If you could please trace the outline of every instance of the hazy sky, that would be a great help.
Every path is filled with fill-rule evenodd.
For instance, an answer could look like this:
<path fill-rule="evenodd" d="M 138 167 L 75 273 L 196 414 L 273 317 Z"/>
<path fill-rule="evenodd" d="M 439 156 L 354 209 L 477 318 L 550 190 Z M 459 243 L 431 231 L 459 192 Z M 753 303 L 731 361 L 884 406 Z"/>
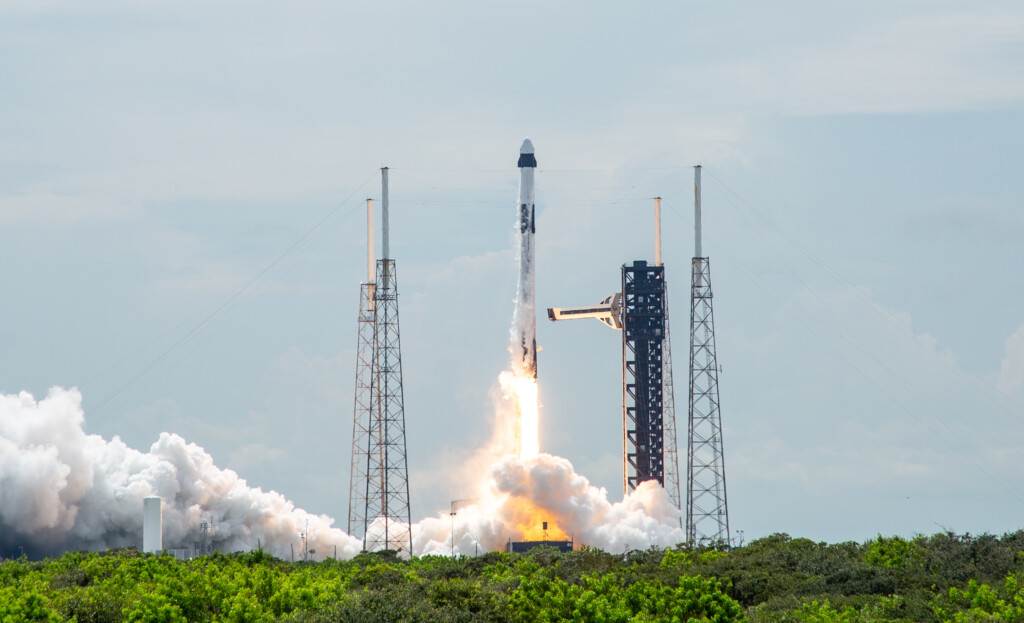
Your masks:
<path fill-rule="evenodd" d="M 678 403 L 685 414 L 687 297 L 692 238 L 691 164 L 704 163 L 705 247 L 713 270 L 731 523 L 749 538 L 779 531 L 831 540 L 954 529 L 997 532 L 1021 527 L 1024 514 L 1024 215 L 1024 9 L 1019 2 L 518 2 L 514 3 L 12 2 L 0 2 L 0 391 L 42 394 L 53 384 L 82 388 L 88 430 L 146 449 L 165 429 L 198 443 L 254 484 L 281 491 L 309 510 L 346 515 L 358 285 L 365 271 L 364 197 L 379 195 L 378 166 L 392 166 L 392 254 L 398 259 L 413 515 L 431 514 L 467 493 L 447 472 L 489 435 L 491 391 L 504 362 L 516 270 L 511 250 L 520 140 L 532 137 L 538 157 L 538 300 L 543 307 L 599 301 L 617 287 L 619 264 L 652 255 L 651 196 L 665 197 L 665 255 L 671 291 Z M 539 324 L 543 446 L 619 497 L 621 484 L 620 335 L 595 322 L 553 324 Z"/>

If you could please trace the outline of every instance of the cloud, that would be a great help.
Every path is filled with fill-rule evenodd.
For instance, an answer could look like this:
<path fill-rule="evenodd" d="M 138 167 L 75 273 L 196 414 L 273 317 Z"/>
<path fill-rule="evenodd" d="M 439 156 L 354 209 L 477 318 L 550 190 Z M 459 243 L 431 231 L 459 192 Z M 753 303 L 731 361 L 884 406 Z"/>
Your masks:
<path fill-rule="evenodd" d="M 233 449 L 229 456 L 229 463 L 241 470 L 247 469 L 251 466 L 262 463 L 272 462 L 282 458 L 285 454 L 284 450 L 260 443 L 248 443 Z"/>
<path fill-rule="evenodd" d="M 1006 339 L 1004 355 L 1001 362 L 998 381 L 998 388 L 1003 392 L 1008 394 L 1016 392 L 1024 385 L 1024 325 L 1022 325 Z"/>
<path fill-rule="evenodd" d="M 8 226 L 26 224 L 43 225 L 50 227 L 57 225 L 66 226 L 77 225 L 85 222 L 112 219 L 122 219 L 136 214 L 140 208 L 136 202 L 101 196 L 92 196 L 76 192 L 62 193 L 50 190 L 29 190 L 23 193 L 0 195 L 0 224 Z"/>
<path fill-rule="evenodd" d="M 1018 13 L 967 13 L 929 14 L 894 20 L 883 20 L 834 41 L 796 44 L 780 52 L 754 55 L 735 61 L 712 64 L 701 82 L 708 84 L 719 82 L 730 102 L 729 107 L 748 106 L 747 110 L 807 114 L 889 113 L 982 109 L 1019 102 L 1024 98 L 1024 83 L 1018 79 L 1021 58 L 1013 53 L 1024 43 L 1024 14 Z"/>
<path fill-rule="evenodd" d="M 734 397 L 723 414 L 730 457 L 730 489 L 748 497 L 746 505 L 761 497 L 761 488 L 773 486 L 795 491 L 903 491 L 938 495 L 954 484 L 966 487 L 981 479 L 1000 493 L 1014 478 L 1009 458 L 1018 454 L 1007 441 L 1012 423 L 991 393 L 991 376 L 964 369 L 943 342 L 916 326 L 909 313 L 889 309 L 864 288 L 834 287 L 799 291 L 774 311 L 762 315 L 763 326 L 749 321 L 745 332 L 724 332 L 720 348 L 725 367 L 721 389 Z M 1008 342 L 1008 353 L 1015 352 L 1015 363 L 1003 366 L 1016 371 L 1018 385 L 1024 382 L 1024 330 L 1020 330 Z M 759 364 L 778 356 L 784 348 L 788 357 L 800 361 L 797 384 L 787 377 L 795 372 L 789 368 L 772 369 Z M 736 388 L 742 388 L 746 395 L 735 397 Z"/>

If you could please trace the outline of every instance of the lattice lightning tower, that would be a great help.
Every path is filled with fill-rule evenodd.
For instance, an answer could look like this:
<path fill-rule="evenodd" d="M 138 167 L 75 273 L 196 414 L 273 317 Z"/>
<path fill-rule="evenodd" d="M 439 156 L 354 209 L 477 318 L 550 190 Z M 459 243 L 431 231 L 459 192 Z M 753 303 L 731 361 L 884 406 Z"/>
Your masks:
<path fill-rule="evenodd" d="M 709 259 L 701 254 L 701 214 L 700 165 L 695 167 L 695 255 L 692 260 L 689 400 L 688 427 L 688 452 L 686 526 L 688 543 L 730 545 L 730 538 L 718 379 L 719 370 L 717 360 L 714 326 L 713 300 Z"/>
<path fill-rule="evenodd" d="M 412 553 L 411 520 L 409 497 L 396 263 L 389 256 L 388 170 L 385 166 L 382 171 L 382 259 L 374 260 L 372 245 L 372 202 L 368 200 L 368 229 L 369 235 L 368 282 L 362 284 L 357 336 L 357 356 L 353 424 L 352 468 L 350 480 L 348 532 L 362 537 L 364 551 L 391 550 Z"/>
<path fill-rule="evenodd" d="M 678 450 L 678 441 L 675 408 L 675 399 L 671 352 L 670 316 L 668 310 L 667 282 L 666 284 L 665 307 L 665 339 L 663 349 L 663 412 L 664 442 L 664 486 L 674 506 L 681 511 L 682 506 Z M 682 527 L 682 519 L 680 515 L 680 527 Z"/>
<path fill-rule="evenodd" d="M 364 515 L 366 508 L 366 491 L 370 426 L 376 411 L 373 380 L 375 367 L 376 319 L 375 307 L 376 263 L 373 246 L 373 230 L 374 216 L 372 199 L 367 199 L 368 260 L 367 281 L 360 286 L 360 303 L 357 320 L 357 340 L 351 462 L 347 532 L 355 537 L 365 534 L 366 520 Z"/>
<path fill-rule="evenodd" d="M 678 509 L 683 510 L 681 494 L 675 402 L 671 347 L 670 317 L 668 304 L 667 275 L 665 279 L 663 300 L 664 312 L 664 330 L 665 336 L 663 344 L 662 365 L 663 429 L 664 479 L 663 484 L 673 505 Z M 661 217 L 662 197 L 654 197 L 655 233 L 655 265 L 664 266 L 662 255 Z M 682 527 L 682 516 L 680 515 L 680 527 Z"/>

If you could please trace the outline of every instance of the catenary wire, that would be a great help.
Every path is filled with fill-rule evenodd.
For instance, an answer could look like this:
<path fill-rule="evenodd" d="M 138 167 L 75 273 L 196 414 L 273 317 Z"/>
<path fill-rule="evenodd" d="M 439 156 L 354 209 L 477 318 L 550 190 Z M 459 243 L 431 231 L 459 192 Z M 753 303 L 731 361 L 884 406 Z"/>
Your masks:
<path fill-rule="evenodd" d="M 353 200 L 356 196 L 376 174 L 376 170 L 369 175 L 339 203 L 333 206 L 314 222 L 276 256 L 249 279 L 191 327 L 181 336 L 170 344 L 147 362 L 126 380 L 109 393 L 95 405 L 89 408 L 94 411 L 98 411 L 106 406 L 143 378 L 180 347 L 192 339 L 224 311 L 240 298 L 267 274 L 306 242 L 310 237 Z"/>

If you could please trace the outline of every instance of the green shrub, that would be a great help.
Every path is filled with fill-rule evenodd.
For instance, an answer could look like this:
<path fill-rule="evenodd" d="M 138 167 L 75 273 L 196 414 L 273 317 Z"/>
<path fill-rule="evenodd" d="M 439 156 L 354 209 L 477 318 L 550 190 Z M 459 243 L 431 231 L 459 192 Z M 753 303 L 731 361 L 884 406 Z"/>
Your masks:
<path fill-rule="evenodd" d="M 883 536 L 868 542 L 828 544 L 777 534 L 734 549 L 676 547 L 615 554 L 589 548 L 567 553 L 542 548 L 522 555 L 494 551 L 475 558 L 428 556 L 404 561 L 393 553 L 363 554 L 350 561 L 290 564 L 261 552 L 211 555 L 187 561 L 123 550 L 100 553 L 70 553 L 43 561 L 0 560 L 0 623 L 59 620 L 80 623 L 119 623 L 123 621 L 255 622 L 270 621 L 425 621 L 431 623 L 542 621 L 748 621 L 752 623 L 1000 621 L 1024 621 L 1024 531 L 998 537 L 944 534 L 910 539 Z"/>

